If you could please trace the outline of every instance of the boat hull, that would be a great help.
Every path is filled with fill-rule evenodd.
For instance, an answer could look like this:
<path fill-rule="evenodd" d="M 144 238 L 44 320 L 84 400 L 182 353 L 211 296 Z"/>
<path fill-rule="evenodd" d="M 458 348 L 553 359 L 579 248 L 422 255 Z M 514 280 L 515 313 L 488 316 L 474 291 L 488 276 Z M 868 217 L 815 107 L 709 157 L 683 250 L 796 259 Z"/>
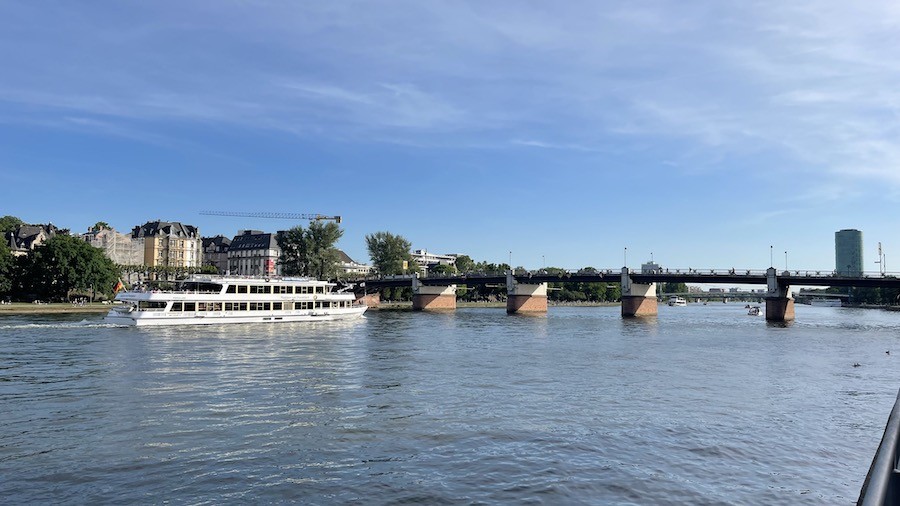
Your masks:
<path fill-rule="evenodd" d="M 249 315 L 245 313 L 207 313 L 202 315 L 194 313 L 173 314 L 169 312 L 153 312 L 149 311 L 133 312 L 127 312 L 112 310 L 104 319 L 104 323 L 126 326 L 161 326 L 184 325 L 203 325 L 257 323 L 280 323 L 330 321 L 355 319 L 361 317 L 367 309 L 365 306 L 356 308 L 347 308 L 318 311 L 296 311 L 277 314 L 273 312 L 262 314 Z"/>

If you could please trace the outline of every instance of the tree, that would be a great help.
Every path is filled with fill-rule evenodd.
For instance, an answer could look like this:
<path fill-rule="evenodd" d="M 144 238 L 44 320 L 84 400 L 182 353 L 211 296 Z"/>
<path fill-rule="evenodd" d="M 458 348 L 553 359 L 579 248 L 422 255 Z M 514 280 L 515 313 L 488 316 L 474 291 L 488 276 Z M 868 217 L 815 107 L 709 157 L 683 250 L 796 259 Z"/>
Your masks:
<path fill-rule="evenodd" d="M 8 248 L 4 243 L 0 242 L 0 295 L 4 295 L 8 294 L 12 291 L 15 266 L 15 259 Z"/>
<path fill-rule="evenodd" d="M 379 232 L 372 234 L 366 235 L 366 242 L 370 258 L 374 266 L 381 275 L 400 274 L 404 272 L 403 262 L 407 261 L 407 270 L 416 270 L 415 264 L 410 253 L 411 243 L 401 236 L 392 234 L 388 232 Z"/>
<path fill-rule="evenodd" d="M 456 259 L 455 264 L 457 271 L 461 273 L 466 273 L 473 272 L 476 266 L 475 262 L 467 255 L 459 255 Z"/>
<path fill-rule="evenodd" d="M 298 226 L 278 234 L 276 239 L 282 251 L 279 262 L 282 266 L 282 274 L 289 275 L 309 276 L 319 279 L 326 279 L 335 277 L 338 271 L 339 257 L 335 244 L 342 236 L 343 232 L 338 225 L 332 222 L 313 221 L 308 229 Z"/>
<path fill-rule="evenodd" d="M 439 264 L 429 268 L 429 275 L 451 275 L 456 274 L 456 270 L 453 266 L 445 264 Z"/>
<path fill-rule="evenodd" d="M 99 221 L 92 226 L 91 229 L 92 232 L 98 232 L 101 230 L 107 229 L 111 229 L 111 227 L 108 223 L 103 221 Z"/>
<path fill-rule="evenodd" d="M 686 284 L 681 282 L 666 282 L 662 284 L 661 289 L 661 293 L 665 293 L 669 294 L 674 293 L 688 293 L 688 288 Z"/>
<path fill-rule="evenodd" d="M 17 217 L 7 215 L 0 218 L 0 235 L 4 235 L 9 232 L 16 230 L 20 226 L 24 224 L 22 220 Z"/>
<path fill-rule="evenodd" d="M 35 248 L 28 256 L 23 268 L 23 287 L 36 296 L 56 300 L 65 300 L 74 291 L 85 293 L 92 289 L 97 292 L 110 294 L 119 275 L 119 271 L 113 262 L 100 250 L 75 237 L 67 235 L 56 235 L 47 240 L 44 244 Z"/>

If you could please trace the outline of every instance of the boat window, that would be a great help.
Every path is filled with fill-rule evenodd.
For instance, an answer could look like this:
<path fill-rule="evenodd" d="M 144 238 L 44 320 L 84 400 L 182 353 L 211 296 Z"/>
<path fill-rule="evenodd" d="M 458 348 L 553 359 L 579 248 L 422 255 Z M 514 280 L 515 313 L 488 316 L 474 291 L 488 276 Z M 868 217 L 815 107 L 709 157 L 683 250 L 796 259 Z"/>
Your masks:
<path fill-rule="evenodd" d="M 222 303 L 220 302 L 215 302 L 210 304 L 211 306 L 210 310 L 215 311 L 222 311 Z"/>
<path fill-rule="evenodd" d="M 276 286 L 274 287 L 275 293 L 282 294 L 288 294 L 292 293 L 292 287 L 290 286 L 286 286 L 282 285 L 280 286 Z"/>
<path fill-rule="evenodd" d="M 232 311 L 235 309 L 233 309 L 235 304 L 233 303 L 228 302 L 224 303 L 224 311 Z"/>
<path fill-rule="evenodd" d="M 207 304 L 204 302 L 198 302 L 197 305 L 197 311 L 206 311 L 207 309 Z"/>
<path fill-rule="evenodd" d="M 297 287 L 299 288 L 299 292 L 297 293 L 304 294 L 308 294 L 309 292 L 309 287 L 307 286 L 300 286 L 302 287 Z"/>
<path fill-rule="evenodd" d="M 236 286 L 234 285 L 229 285 L 226 289 L 226 293 L 232 294 L 237 293 L 236 290 Z"/>
<path fill-rule="evenodd" d="M 248 293 L 248 286 L 246 285 L 239 285 L 235 288 L 237 288 L 237 293 L 241 293 L 245 294 Z"/>
<path fill-rule="evenodd" d="M 272 310 L 282 310 L 282 308 L 283 304 L 280 302 L 275 302 L 273 303 L 272 304 Z"/>
<path fill-rule="evenodd" d="M 176 311 L 180 312 L 183 311 L 183 303 L 179 301 L 180 302 L 174 302 L 172 307 L 170 311 Z"/>
<path fill-rule="evenodd" d="M 184 311 L 189 311 L 191 312 L 196 311 L 196 303 L 192 302 L 184 302 Z"/>
<path fill-rule="evenodd" d="M 165 301 L 139 301 L 138 306 L 139 310 L 161 310 L 166 308 L 167 302 Z"/>

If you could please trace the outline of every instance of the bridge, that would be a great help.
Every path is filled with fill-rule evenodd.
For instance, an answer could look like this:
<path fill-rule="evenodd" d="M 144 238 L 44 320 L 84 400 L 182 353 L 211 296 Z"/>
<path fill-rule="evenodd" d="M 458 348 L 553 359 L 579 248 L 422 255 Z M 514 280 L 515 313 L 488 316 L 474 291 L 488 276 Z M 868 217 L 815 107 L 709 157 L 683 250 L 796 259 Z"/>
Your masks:
<path fill-rule="evenodd" d="M 656 285 L 663 282 L 717 284 L 765 285 L 766 292 L 754 294 L 766 300 L 766 319 L 772 321 L 788 321 L 794 319 L 794 301 L 790 286 L 882 287 L 900 288 L 900 278 L 882 275 L 840 276 L 832 272 L 812 271 L 778 271 L 772 267 L 764 271 L 754 270 L 718 270 L 714 269 L 660 270 L 649 272 L 638 272 L 624 267 L 620 269 L 595 270 L 559 273 L 510 271 L 503 274 L 468 274 L 428 277 L 408 276 L 390 276 L 359 280 L 356 291 L 362 295 L 388 287 L 411 287 L 413 292 L 413 310 L 447 310 L 456 308 L 456 288 L 460 285 L 507 285 L 507 313 L 534 312 L 547 312 L 547 283 L 621 283 L 621 313 L 623 317 L 635 317 L 654 316 L 658 314 Z"/>

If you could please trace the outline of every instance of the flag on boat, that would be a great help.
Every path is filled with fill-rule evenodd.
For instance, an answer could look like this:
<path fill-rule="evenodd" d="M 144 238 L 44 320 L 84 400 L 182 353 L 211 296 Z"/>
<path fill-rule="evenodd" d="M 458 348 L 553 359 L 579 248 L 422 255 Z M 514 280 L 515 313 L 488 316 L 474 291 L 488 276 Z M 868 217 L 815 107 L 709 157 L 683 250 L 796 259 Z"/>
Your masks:
<path fill-rule="evenodd" d="M 114 295 L 121 291 L 125 289 L 125 286 L 121 279 L 118 279 L 118 280 L 114 288 Z"/>

